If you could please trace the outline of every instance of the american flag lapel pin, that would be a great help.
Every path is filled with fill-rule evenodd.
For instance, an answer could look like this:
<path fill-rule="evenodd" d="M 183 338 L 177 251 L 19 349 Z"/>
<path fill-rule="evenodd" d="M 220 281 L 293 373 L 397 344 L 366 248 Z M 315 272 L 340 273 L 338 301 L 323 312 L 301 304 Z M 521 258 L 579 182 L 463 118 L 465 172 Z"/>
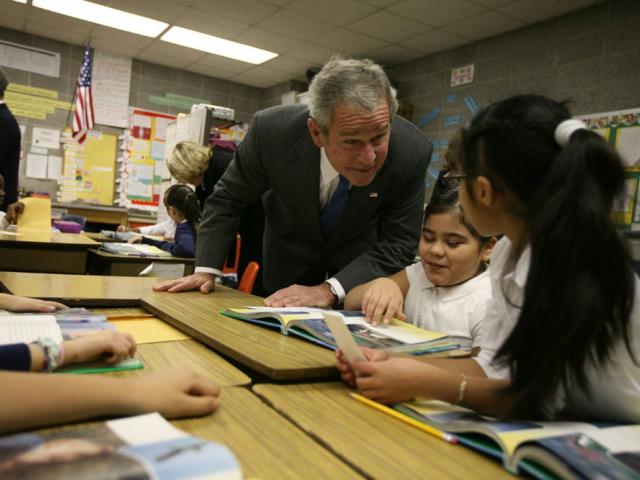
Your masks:
<path fill-rule="evenodd" d="M 374 199 L 374 198 L 378 198 L 378 192 L 370 192 L 369 194 L 369 198 Z"/>

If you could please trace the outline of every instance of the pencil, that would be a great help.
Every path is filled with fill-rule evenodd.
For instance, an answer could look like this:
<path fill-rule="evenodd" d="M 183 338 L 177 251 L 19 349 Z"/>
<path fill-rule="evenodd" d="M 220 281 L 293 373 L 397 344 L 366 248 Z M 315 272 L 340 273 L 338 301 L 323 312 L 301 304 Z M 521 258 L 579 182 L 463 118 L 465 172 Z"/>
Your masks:
<path fill-rule="evenodd" d="M 452 444 L 458 444 L 457 438 L 453 435 L 439 430 L 431 426 L 416 420 L 403 414 L 402 414 L 391 408 L 369 399 L 357 393 L 350 392 L 350 395 L 355 399 L 367 405 L 394 417 L 412 426 L 428 433 L 440 439 Z"/>

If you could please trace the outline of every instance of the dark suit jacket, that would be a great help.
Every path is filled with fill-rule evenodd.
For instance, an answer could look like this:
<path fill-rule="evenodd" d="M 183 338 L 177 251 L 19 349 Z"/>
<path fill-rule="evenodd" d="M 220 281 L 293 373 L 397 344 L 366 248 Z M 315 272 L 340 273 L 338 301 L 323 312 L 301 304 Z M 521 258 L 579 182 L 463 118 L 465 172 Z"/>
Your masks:
<path fill-rule="evenodd" d="M 307 128 L 308 110 L 302 105 L 272 107 L 255 114 L 250 130 L 225 173 L 206 203 L 197 246 L 196 265 L 217 268 L 223 265 L 229 240 L 233 237 L 245 208 L 262 196 L 266 219 L 263 249 L 263 279 L 266 290 L 271 292 L 295 283 L 303 283 L 310 270 L 323 270 L 337 279 L 346 291 L 373 278 L 393 274 L 413 261 L 419 239 L 424 198 L 424 181 L 432 150 L 431 142 L 414 126 L 397 115 L 393 121 L 388 155 L 385 163 L 372 183 L 365 187 L 352 187 L 346 207 L 330 239 L 325 239 L 321 231 L 319 197 L 320 169 L 320 151 L 313 143 Z"/>
<path fill-rule="evenodd" d="M 18 181 L 21 141 L 21 133 L 17 122 L 5 103 L 0 104 L 0 173 L 4 177 L 6 194 L 4 203 L 0 208 L 2 211 L 6 211 L 8 205 L 18 200 Z"/>

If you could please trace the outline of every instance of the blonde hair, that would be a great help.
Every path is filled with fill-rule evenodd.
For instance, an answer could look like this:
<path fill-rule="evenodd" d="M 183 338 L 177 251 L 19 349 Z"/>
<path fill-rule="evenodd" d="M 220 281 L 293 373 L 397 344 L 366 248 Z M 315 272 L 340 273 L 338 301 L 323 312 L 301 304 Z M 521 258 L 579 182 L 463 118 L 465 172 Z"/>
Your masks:
<path fill-rule="evenodd" d="M 201 176 L 208 167 L 209 158 L 211 157 L 211 148 L 191 141 L 180 141 L 174 148 L 167 162 L 167 166 L 172 176 L 180 182 L 185 183 L 190 183 L 194 178 Z"/>

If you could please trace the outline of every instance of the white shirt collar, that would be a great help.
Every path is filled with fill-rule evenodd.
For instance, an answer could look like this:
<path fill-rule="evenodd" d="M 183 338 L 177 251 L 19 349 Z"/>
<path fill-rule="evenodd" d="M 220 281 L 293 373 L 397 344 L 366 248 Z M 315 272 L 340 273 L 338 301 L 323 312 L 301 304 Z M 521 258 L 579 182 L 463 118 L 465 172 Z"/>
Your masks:
<path fill-rule="evenodd" d="M 4 104 L 6 102 L 2 99 L 0 99 L 0 104 Z"/>
<path fill-rule="evenodd" d="M 328 185 L 332 183 L 335 178 L 339 176 L 339 172 L 332 166 L 327 156 L 324 148 L 320 148 L 320 170 L 321 174 L 320 185 Z"/>
<path fill-rule="evenodd" d="M 478 285 L 484 281 L 488 274 L 488 270 L 485 271 L 460 284 L 452 286 L 446 286 L 442 287 L 436 286 L 426 277 L 426 281 L 428 286 L 427 288 L 437 290 L 441 301 L 444 302 L 457 300 L 477 291 Z"/>

